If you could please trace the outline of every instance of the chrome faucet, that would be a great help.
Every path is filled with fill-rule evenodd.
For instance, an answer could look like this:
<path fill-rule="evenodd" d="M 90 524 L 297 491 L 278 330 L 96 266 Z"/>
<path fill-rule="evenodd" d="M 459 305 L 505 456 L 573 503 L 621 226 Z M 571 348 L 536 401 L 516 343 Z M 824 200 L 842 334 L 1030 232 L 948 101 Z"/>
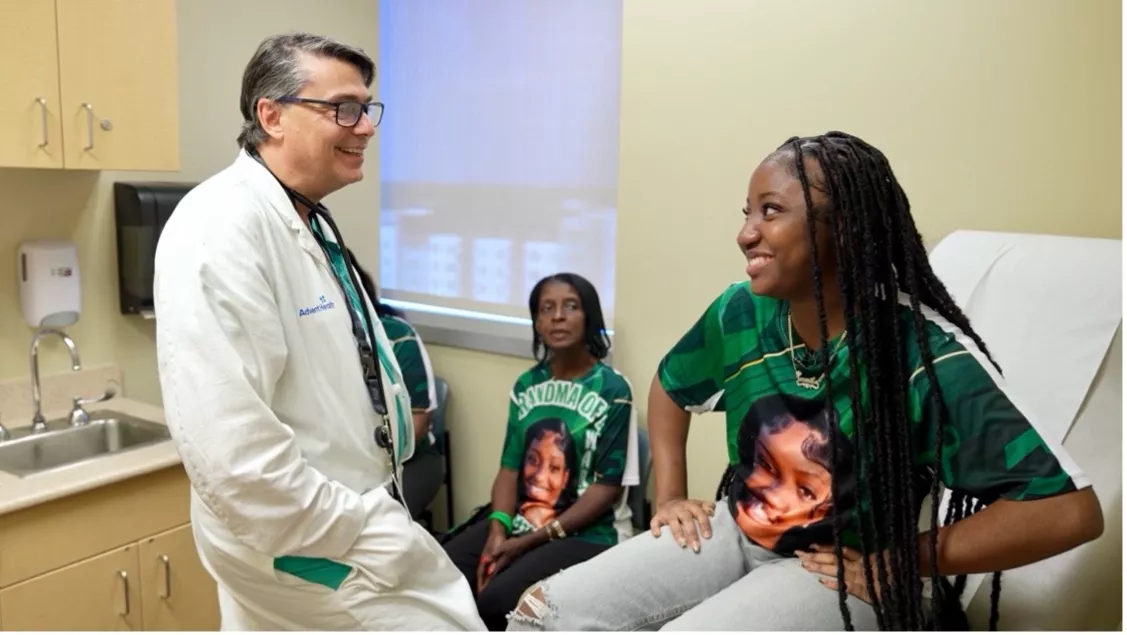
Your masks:
<path fill-rule="evenodd" d="M 30 354 L 32 389 L 32 394 L 35 411 L 32 421 L 31 432 L 37 433 L 46 431 L 47 426 L 41 410 L 41 395 L 38 362 L 38 350 L 40 341 L 45 335 L 58 335 L 67 347 L 71 358 L 72 370 L 77 371 L 81 370 L 81 365 L 77 348 L 73 340 L 62 331 L 54 329 L 42 329 L 36 335 L 31 342 Z"/>

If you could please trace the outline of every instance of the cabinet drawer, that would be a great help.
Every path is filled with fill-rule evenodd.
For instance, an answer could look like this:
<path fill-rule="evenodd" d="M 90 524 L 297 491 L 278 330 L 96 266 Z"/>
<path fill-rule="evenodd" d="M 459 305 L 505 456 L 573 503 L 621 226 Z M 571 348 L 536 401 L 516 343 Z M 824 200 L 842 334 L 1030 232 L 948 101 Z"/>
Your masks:
<path fill-rule="evenodd" d="M 33 577 L 188 523 L 190 485 L 183 469 L 180 465 L 46 503 L 0 517 L 0 589 Z"/>
<path fill-rule="evenodd" d="M 141 630 L 143 626 L 138 568 L 137 545 L 130 545 L 15 585 L 0 591 L 0 604 L 3 608 L 3 628 L 10 631 L 94 631 Z"/>

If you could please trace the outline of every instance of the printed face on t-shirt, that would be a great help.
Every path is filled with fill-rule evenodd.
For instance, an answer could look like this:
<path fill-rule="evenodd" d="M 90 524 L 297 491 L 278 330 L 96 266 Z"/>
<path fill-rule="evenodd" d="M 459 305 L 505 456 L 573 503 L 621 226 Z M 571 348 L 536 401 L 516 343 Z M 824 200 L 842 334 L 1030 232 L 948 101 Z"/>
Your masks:
<path fill-rule="evenodd" d="M 556 509 L 569 480 L 571 471 L 568 462 L 568 458 L 562 447 L 566 441 L 560 432 L 553 430 L 542 430 L 527 444 L 521 477 L 524 485 L 525 500 L 521 508 L 521 513 L 534 526 L 541 527 L 556 516 Z"/>
<path fill-rule="evenodd" d="M 737 524 L 747 536 L 765 548 L 774 548 L 780 536 L 791 528 L 807 525 L 825 518 L 831 507 L 831 475 L 825 457 L 828 453 L 829 440 L 825 434 L 808 423 L 787 415 L 773 425 L 762 425 L 756 437 L 755 461 L 744 482 L 743 493 L 737 503 Z"/>

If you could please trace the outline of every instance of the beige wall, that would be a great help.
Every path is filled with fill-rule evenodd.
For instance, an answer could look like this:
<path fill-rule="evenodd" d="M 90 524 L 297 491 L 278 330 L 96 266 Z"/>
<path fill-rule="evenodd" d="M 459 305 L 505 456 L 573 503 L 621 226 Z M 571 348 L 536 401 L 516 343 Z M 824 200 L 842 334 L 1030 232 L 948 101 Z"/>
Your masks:
<path fill-rule="evenodd" d="M 616 321 L 616 365 L 631 378 L 642 407 L 658 360 L 726 284 L 744 276 L 735 240 L 748 178 L 759 160 L 788 137 L 839 129 L 861 136 L 885 151 L 908 193 L 925 240 L 936 241 L 957 227 L 1109 237 L 1121 237 L 1121 8 L 1117 0 L 948 0 L 944 2 L 873 1 L 625 0 Z M 509 387 L 525 364 L 520 360 L 438 348 L 432 352 L 437 369 L 448 376 L 456 393 L 451 422 L 459 515 L 486 499 L 499 456 Z M 722 419 L 708 415 L 694 420 L 688 448 L 690 493 L 711 497 L 725 461 Z"/>
<path fill-rule="evenodd" d="M 16 255 L 19 242 L 33 238 L 60 238 L 74 240 L 79 249 L 84 311 L 77 325 L 65 329 L 75 340 L 86 365 L 115 362 L 122 366 L 126 396 L 159 404 L 153 322 L 119 313 L 112 184 L 120 180 L 167 180 L 197 182 L 230 164 L 237 151 L 235 140 L 241 122 L 238 107 L 241 73 L 262 38 L 278 32 L 299 29 L 323 33 L 360 46 L 376 57 L 378 50 L 378 3 L 370 0 L 334 0 L 331 9 L 300 0 L 182 0 L 177 3 L 182 164 L 180 173 L 105 172 L 83 173 L 46 170 L 0 169 L 0 192 L 4 193 L 5 223 L 0 236 L 0 379 L 28 375 L 28 347 L 34 331 L 24 323 L 18 303 Z M 370 152 L 366 168 L 370 178 L 327 199 L 330 209 L 349 209 L 339 223 L 350 236 L 377 235 L 379 195 L 378 152 Z M 67 358 L 62 346 L 52 341 L 41 350 L 42 373 L 65 372 Z"/>
<path fill-rule="evenodd" d="M 885 150 L 908 191 L 925 238 L 934 241 L 957 227 L 1121 237 L 1120 6 L 1115 0 L 951 0 L 933 3 L 886 1 L 626 0 L 624 27 L 616 363 L 632 379 L 643 411 L 650 377 L 660 357 L 727 282 L 741 278 L 742 268 L 734 243 L 747 179 L 759 159 L 792 134 L 812 134 L 834 128 L 858 134 Z M 323 7 L 296 0 L 185 0 L 178 3 L 183 172 L 175 175 L 0 170 L 6 222 L 0 237 L 0 378 L 26 375 L 26 350 L 32 331 L 22 323 L 16 297 L 15 250 L 20 239 L 35 237 L 72 237 L 81 247 L 85 312 L 73 333 L 88 364 L 115 361 L 123 366 L 127 395 L 159 404 L 151 323 L 118 314 L 110 184 L 120 179 L 198 180 L 224 167 L 234 156 L 239 76 L 254 47 L 267 34 L 299 27 L 335 36 L 377 52 L 376 0 L 337 0 Z M 528 361 L 432 346 L 435 369 L 450 380 L 453 392 L 451 422 L 458 516 L 487 499 L 500 452 L 509 388 Z M 329 200 L 357 252 L 375 268 L 378 195 L 378 155 L 370 153 L 366 180 Z M 710 496 L 724 460 L 722 421 L 713 415 L 695 421 L 689 443 L 691 494 Z M 62 371 L 64 354 L 52 344 L 44 361 L 48 371 Z"/>

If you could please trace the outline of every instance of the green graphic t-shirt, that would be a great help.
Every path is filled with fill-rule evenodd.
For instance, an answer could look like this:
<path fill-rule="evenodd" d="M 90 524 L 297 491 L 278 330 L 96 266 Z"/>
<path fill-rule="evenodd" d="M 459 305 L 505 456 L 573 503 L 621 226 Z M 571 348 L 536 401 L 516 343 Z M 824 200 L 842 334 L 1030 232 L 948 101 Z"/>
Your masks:
<path fill-rule="evenodd" d="M 406 321 L 396 316 L 386 315 L 379 317 L 386 335 L 393 348 L 410 399 L 412 412 L 432 412 L 436 406 L 435 383 L 434 376 L 427 352 L 415 329 Z M 433 444 L 433 437 L 429 432 L 426 437 L 416 442 L 415 450 L 416 454 Z"/>
<path fill-rule="evenodd" d="M 512 533 L 519 535 L 539 529 L 557 517 L 580 497 L 592 483 L 621 486 L 626 464 L 630 427 L 634 407 L 632 391 L 627 380 L 610 366 L 599 361 L 586 375 L 574 380 L 553 380 L 547 364 L 539 364 L 519 376 L 510 397 L 510 413 L 500 466 L 518 471 L 518 498 Z M 618 540 L 613 508 L 575 535 L 580 538 L 604 544 L 615 544 Z"/>
<path fill-rule="evenodd" d="M 678 405 L 691 412 L 721 411 L 726 413 L 728 455 L 737 475 L 728 493 L 730 510 L 744 534 L 755 543 L 785 555 L 815 543 L 832 544 L 831 456 L 829 446 L 830 417 L 826 411 L 826 385 L 818 357 L 790 334 L 789 309 L 785 302 L 754 295 L 747 282 L 739 282 L 724 291 L 659 364 L 660 383 Z M 998 499 L 1030 500 L 1072 491 L 1090 484 L 1062 449 L 1051 448 L 996 381 L 996 371 L 968 337 L 927 308 L 926 337 L 950 420 L 945 427 L 941 481 L 948 487 L 967 491 L 986 504 Z M 938 418 L 931 401 L 931 388 L 915 338 L 911 338 L 906 351 L 911 368 L 908 408 L 909 424 L 916 427 L 914 455 L 921 471 L 932 465 Z M 849 349 L 843 337 L 829 342 L 832 400 L 844 439 L 854 440 L 854 420 L 850 402 Z M 856 483 L 850 478 L 839 482 L 839 512 L 853 530 L 844 532 L 845 543 L 860 548 L 853 502 Z M 901 333 L 914 333 L 913 314 L 908 306 L 903 306 Z M 857 448 L 846 447 L 843 460 L 851 464 Z M 862 400 L 870 386 L 861 384 Z"/>

